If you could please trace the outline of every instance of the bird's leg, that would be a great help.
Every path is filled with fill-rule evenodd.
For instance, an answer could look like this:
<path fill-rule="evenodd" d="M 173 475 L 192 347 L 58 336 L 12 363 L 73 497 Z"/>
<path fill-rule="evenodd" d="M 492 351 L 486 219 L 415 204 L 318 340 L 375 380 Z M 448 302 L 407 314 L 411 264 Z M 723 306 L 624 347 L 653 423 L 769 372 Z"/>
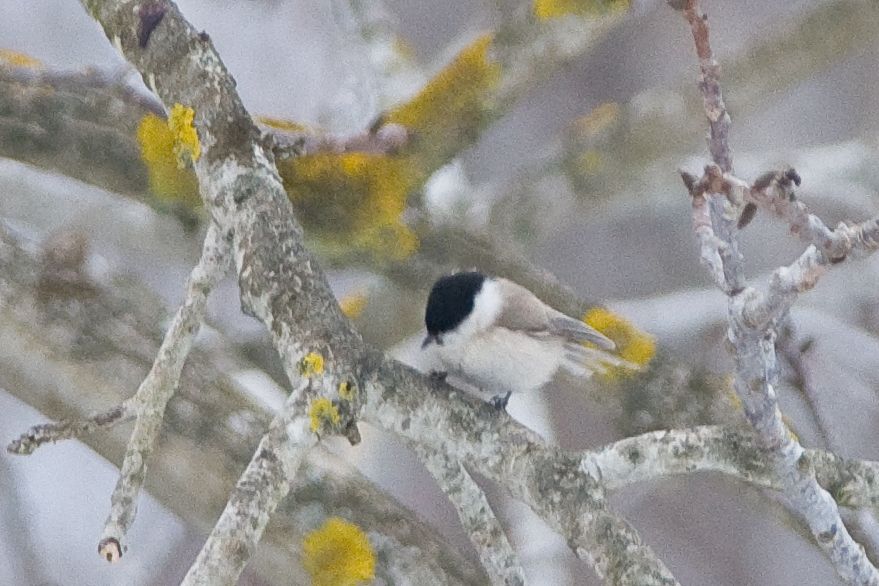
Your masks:
<path fill-rule="evenodd" d="M 508 392 L 504 395 L 496 395 L 490 399 L 489 404 L 496 409 L 500 411 L 505 411 L 510 398 L 512 392 Z"/>

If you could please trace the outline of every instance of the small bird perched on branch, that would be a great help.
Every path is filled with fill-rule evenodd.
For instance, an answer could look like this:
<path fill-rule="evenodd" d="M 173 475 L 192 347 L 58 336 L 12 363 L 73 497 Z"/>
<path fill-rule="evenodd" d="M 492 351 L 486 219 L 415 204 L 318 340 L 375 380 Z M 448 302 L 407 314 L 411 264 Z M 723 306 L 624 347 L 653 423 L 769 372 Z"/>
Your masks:
<path fill-rule="evenodd" d="M 499 392 L 490 402 L 498 408 L 504 409 L 512 393 L 535 391 L 551 380 L 558 370 L 562 369 L 578 376 L 588 376 L 603 363 L 619 363 L 620 359 L 605 352 L 615 349 L 614 343 L 595 329 L 548 306 L 527 289 L 509 280 L 487 276 L 479 272 L 471 271 L 444 276 L 437 280 L 429 294 L 425 314 L 425 324 L 428 332 L 421 349 L 432 354 L 445 370 L 440 376 L 451 372 L 486 392 Z"/>

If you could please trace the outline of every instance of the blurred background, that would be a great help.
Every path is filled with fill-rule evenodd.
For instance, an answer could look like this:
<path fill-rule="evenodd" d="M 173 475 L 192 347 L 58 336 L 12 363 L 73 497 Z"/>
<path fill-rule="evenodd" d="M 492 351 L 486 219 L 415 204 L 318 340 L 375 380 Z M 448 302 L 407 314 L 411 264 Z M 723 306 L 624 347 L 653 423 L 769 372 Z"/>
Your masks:
<path fill-rule="evenodd" d="M 638 0 L 611 12 L 583 8 L 556 18 L 559 2 L 352 0 L 180 0 L 183 15 L 210 35 L 252 114 L 296 122 L 313 135 L 352 136 L 380 120 L 407 120 L 405 106 L 442 69 L 462 78 L 450 92 L 478 104 L 478 117 L 464 120 L 442 152 L 426 152 L 421 137 L 441 143 L 427 126 L 409 137 L 420 179 L 407 185 L 398 223 L 419 242 L 416 252 L 388 253 L 402 242 L 345 246 L 334 218 L 320 216 L 301 194 L 297 211 L 346 311 L 368 340 L 414 363 L 423 303 L 433 278 L 444 271 L 474 266 L 519 280 L 541 266 L 583 297 L 625 319 L 624 334 L 652 348 L 640 373 L 588 382 L 560 380 L 534 397 L 512 397 L 509 413 L 564 448 L 586 449 L 650 429 L 742 421 L 729 388 L 731 364 L 724 347 L 725 301 L 700 267 L 679 167 L 698 173 L 707 160 L 693 43 L 684 20 L 660 0 Z M 5 443 L 41 421 L 82 416 L 130 397 L 146 372 L 200 249 L 204 223 L 199 210 L 159 193 L 153 169 L 138 162 L 137 119 L 155 108 L 145 88 L 78 3 L 58 0 L 0 1 L 0 414 L 0 438 Z M 95 552 L 130 425 L 39 450 L 27 458 L 0 453 L 0 585 L 164 585 L 181 581 L 268 421 L 284 399 L 287 383 L 261 324 L 241 314 L 235 281 L 229 278 L 210 298 L 208 318 L 170 412 L 121 564 L 107 565 Z M 788 163 L 804 178 L 798 195 L 831 226 L 842 220 L 863 221 L 878 213 L 879 7 L 858 0 L 704 1 L 733 126 L 731 138 L 736 174 L 748 179 Z M 838 580 L 830 564 L 776 496 L 717 475 L 699 474 L 630 487 L 612 500 L 683 584 L 833 584 Z M 454 510 L 412 453 L 378 430 L 365 428 L 360 446 L 325 440 L 241 580 L 242 584 L 309 584 L 298 560 L 301 536 L 331 513 L 355 520 L 368 532 L 439 543 L 435 559 L 462 568 L 454 583 L 481 583 L 473 552 Z M 780 339 L 782 408 L 804 445 L 879 460 L 879 258 L 838 266 L 797 303 Z M 535 586 L 601 583 L 536 516 L 488 481 L 483 482 Z M 748 276 L 758 283 L 804 248 L 779 222 L 760 214 L 742 234 Z M 846 511 L 846 518 L 874 561 L 879 560 L 879 527 L 870 514 Z M 499 81 L 484 82 L 484 66 L 465 61 L 489 31 L 498 31 L 487 57 L 501 64 Z M 376 584 L 428 584 L 429 578 L 379 571 Z M 432 123 L 469 112 L 448 105 Z"/>

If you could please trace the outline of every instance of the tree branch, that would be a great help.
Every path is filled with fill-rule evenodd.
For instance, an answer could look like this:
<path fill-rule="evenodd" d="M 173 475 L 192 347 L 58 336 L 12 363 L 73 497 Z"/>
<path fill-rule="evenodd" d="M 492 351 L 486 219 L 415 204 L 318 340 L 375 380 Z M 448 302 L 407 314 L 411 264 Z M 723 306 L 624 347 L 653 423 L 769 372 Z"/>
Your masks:
<path fill-rule="evenodd" d="M 362 413 L 363 419 L 407 439 L 466 462 L 487 477 L 493 480 L 531 508 L 564 537 L 575 554 L 589 563 L 598 574 L 612 584 L 677 584 L 675 580 L 649 547 L 645 546 L 634 529 L 608 509 L 599 479 L 581 468 L 580 458 L 547 445 L 534 433 L 518 424 L 507 415 L 447 385 L 432 382 L 409 368 L 374 354 L 364 370 L 371 375 L 366 382 L 366 398 Z"/>
<path fill-rule="evenodd" d="M 524 571 L 519 560 L 491 506 L 485 494 L 462 464 L 439 452 L 428 450 L 418 444 L 413 444 L 413 448 L 451 502 L 455 507 L 463 527 L 468 534 L 493 585 L 498 586 L 525 586 Z"/>
<path fill-rule="evenodd" d="M 229 250 L 225 236 L 212 224 L 206 235 L 201 259 L 190 275 L 184 301 L 172 321 L 152 368 L 133 398 L 136 420 L 121 468 L 121 474 L 111 497 L 112 507 L 105 525 L 98 552 L 109 561 L 117 561 L 124 551 L 123 540 L 134 519 L 138 496 L 146 475 L 147 462 L 156 444 L 167 403 L 177 388 L 184 363 L 204 317 L 208 295 L 227 272 L 230 263 Z"/>
<path fill-rule="evenodd" d="M 744 199 L 734 194 L 718 195 L 714 186 L 732 171 L 732 159 L 727 141 L 729 118 L 724 105 L 718 77 L 718 67 L 712 56 L 708 35 L 707 19 L 701 11 L 698 0 L 686 0 L 681 3 L 685 17 L 690 24 L 702 74 L 700 85 L 709 124 L 709 149 L 716 166 L 707 168 L 702 182 L 708 186 L 704 190 L 690 189 L 696 198 L 707 192 L 711 210 L 712 230 L 722 245 L 716 248 L 724 263 L 724 281 L 720 288 L 729 295 L 729 337 L 734 350 L 736 369 L 735 388 L 744 405 L 747 418 L 756 431 L 761 444 L 767 451 L 772 469 L 789 504 L 807 523 L 816 541 L 829 557 L 839 575 L 848 582 L 860 584 L 879 584 L 879 573 L 867 558 L 862 547 L 853 540 L 840 517 L 836 502 L 818 483 L 814 469 L 800 444 L 783 423 L 774 387 L 777 376 L 775 350 L 776 322 L 788 309 L 799 291 L 814 285 L 825 257 L 812 245 L 792 267 L 776 270 L 765 297 L 745 286 L 741 256 L 737 250 L 736 210 Z M 694 231 L 705 230 L 704 224 L 694 224 Z M 692 188 L 692 178 L 685 177 L 685 183 Z"/>
<path fill-rule="evenodd" d="M 17 439 L 12 441 L 7 447 L 7 452 L 22 455 L 28 455 L 34 452 L 37 448 L 46 443 L 53 443 L 67 439 L 81 438 L 98 430 L 107 430 L 119 424 L 132 420 L 136 415 L 133 408 L 133 400 L 128 400 L 122 403 L 102 412 L 94 414 L 84 419 L 76 420 L 65 420 L 35 425 Z"/>
<path fill-rule="evenodd" d="M 209 586 L 235 582 L 254 552 L 269 519 L 286 495 L 308 449 L 316 443 L 317 437 L 308 430 L 308 418 L 303 415 L 306 410 L 306 389 L 310 382 L 306 379 L 289 397 L 282 412 L 272 422 L 268 431 L 262 438 L 253 458 L 239 480 L 221 516 L 183 581 L 182 586 Z"/>
<path fill-rule="evenodd" d="M 761 487 L 779 490 L 783 488 L 778 478 L 774 475 L 768 455 L 753 433 L 747 430 L 718 426 L 704 426 L 688 429 L 651 432 L 617 441 L 598 450 L 582 452 L 584 467 L 598 469 L 602 481 L 609 492 L 638 483 L 669 476 L 705 472 L 719 472 Z M 879 462 L 844 459 L 827 450 L 806 450 L 805 455 L 812 463 L 819 483 L 843 506 L 879 510 Z"/>

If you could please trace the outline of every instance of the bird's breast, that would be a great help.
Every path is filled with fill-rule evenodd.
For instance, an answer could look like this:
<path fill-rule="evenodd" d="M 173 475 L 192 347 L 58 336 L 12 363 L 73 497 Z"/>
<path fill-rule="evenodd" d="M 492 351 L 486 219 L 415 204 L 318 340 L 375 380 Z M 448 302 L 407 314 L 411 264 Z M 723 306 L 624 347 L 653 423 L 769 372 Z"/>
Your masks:
<path fill-rule="evenodd" d="M 478 386 L 484 391 L 500 394 L 508 392 L 526 392 L 536 390 L 548 382 L 558 369 L 564 354 L 562 341 L 549 338 L 537 338 L 524 333 L 501 328 L 494 328 L 466 338 L 453 335 L 446 338 L 443 345 L 438 348 L 440 359 L 446 368 Z"/>

